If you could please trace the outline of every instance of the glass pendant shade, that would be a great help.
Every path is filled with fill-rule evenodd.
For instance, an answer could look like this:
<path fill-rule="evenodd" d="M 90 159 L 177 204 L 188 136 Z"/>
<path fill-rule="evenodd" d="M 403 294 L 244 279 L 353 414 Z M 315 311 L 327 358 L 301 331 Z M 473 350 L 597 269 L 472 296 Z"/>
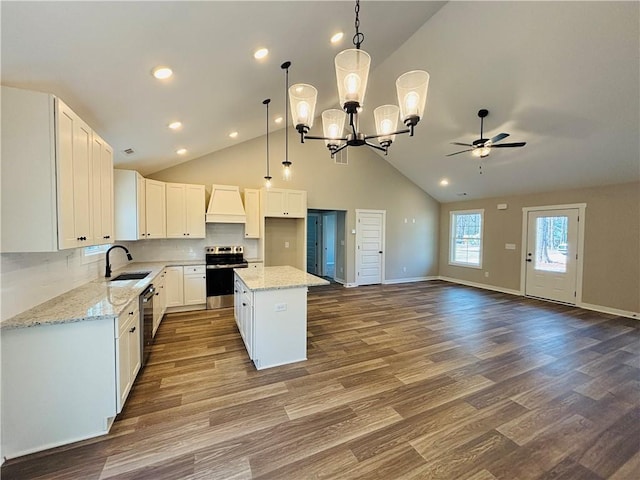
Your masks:
<path fill-rule="evenodd" d="M 348 49 L 336 54 L 335 61 L 336 76 L 340 103 L 343 108 L 347 102 L 356 102 L 360 105 L 363 105 L 367 84 L 371 59 L 368 53 L 359 49 Z"/>
<path fill-rule="evenodd" d="M 395 141 L 395 135 L 387 135 L 396 131 L 398 122 L 399 112 L 399 107 L 395 105 L 384 105 L 377 107 L 374 111 L 374 116 L 376 127 L 376 131 L 377 135 L 383 135 L 377 138 L 380 143 L 387 142 L 391 142 Z"/>
<path fill-rule="evenodd" d="M 290 181 L 292 177 L 293 172 L 292 169 L 292 163 L 290 162 L 286 162 L 286 160 L 283 164 L 282 176 L 283 180 L 288 181 Z"/>
<path fill-rule="evenodd" d="M 326 146 L 333 145 L 339 146 L 341 142 L 339 139 L 343 136 L 344 126 L 346 118 L 346 114 L 343 110 L 333 109 L 323 111 L 322 116 L 324 137 L 326 137 L 325 142 Z"/>
<path fill-rule="evenodd" d="M 289 89 L 289 93 L 290 107 L 294 126 L 303 125 L 309 128 L 313 127 L 313 122 L 315 114 L 315 109 L 317 97 L 317 89 L 311 85 L 305 84 L 294 84 Z"/>
<path fill-rule="evenodd" d="M 429 80 L 429 73 L 417 70 L 408 72 L 400 76 L 396 82 L 398 101 L 400 108 L 400 115 L 403 122 L 407 123 L 408 119 L 416 122 L 423 116 L 426 103 Z"/>

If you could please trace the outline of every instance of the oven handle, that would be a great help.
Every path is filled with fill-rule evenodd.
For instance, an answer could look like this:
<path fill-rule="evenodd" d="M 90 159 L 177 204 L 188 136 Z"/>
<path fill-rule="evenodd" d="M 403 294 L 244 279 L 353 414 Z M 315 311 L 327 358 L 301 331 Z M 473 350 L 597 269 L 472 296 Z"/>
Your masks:
<path fill-rule="evenodd" d="M 209 269 L 220 269 L 241 268 L 246 268 L 249 266 L 245 263 L 241 264 L 237 264 L 217 265 L 207 265 L 206 267 L 207 271 Z"/>

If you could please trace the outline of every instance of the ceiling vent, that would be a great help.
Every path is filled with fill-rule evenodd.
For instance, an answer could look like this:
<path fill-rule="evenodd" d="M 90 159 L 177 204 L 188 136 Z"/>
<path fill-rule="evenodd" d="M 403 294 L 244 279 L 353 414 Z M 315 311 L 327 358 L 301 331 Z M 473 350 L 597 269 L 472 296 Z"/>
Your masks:
<path fill-rule="evenodd" d="M 350 149 L 344 149 L 334 154 L 334 160 L 335 164 L 344 165 L 348 165 L 348 150 Z"/>
<path fill-rule="evenodd" d="M 128 148 L 122 151 L 127 155 L 133 155 L 135 152 L 132 148 Z"/>

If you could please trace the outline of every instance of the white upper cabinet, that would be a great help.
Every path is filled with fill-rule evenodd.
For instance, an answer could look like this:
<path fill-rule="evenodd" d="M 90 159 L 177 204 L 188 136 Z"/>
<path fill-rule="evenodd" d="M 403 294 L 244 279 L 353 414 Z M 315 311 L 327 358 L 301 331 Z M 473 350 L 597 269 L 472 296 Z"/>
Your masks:
<path fill-rule="evenodd" d="M 166 198 L 165 183 L 160 181 L 145 179 L 146 199 L 146 224 L 147 230 L 146 235 L 146 239 L 166 238 Z"/>
<path fill-rule="evenodd" d="M 261 189 L 261 204 L 263 211 L 263 216 L 268 217 L 302 218 L 306 217 L 307 201 L 307 192 L 294 190 L 280 189 L 271 189 Z"/>
<path fill-rule="evenodd" d="M 205 189 L 204 185 L 192 185 L 186 184 L 166 183 L 166 196 L 167 238 L 205 238 Z"/>
<path fill-rule="evenodd" d="M 244 189 L 244 204 L 246 216 L 245 233 L 245 238 L 260 238 L 260 191 L 253 189 Z"/>
<path fill-rule="evenodd" d="M 113 199 L 113 150 L 94 132 L 92 136 L 92 150 L 91 154 L 92 164 L 92 190 L 93 208 L 92 212 L 93 224 L 93 233 L 95 244 L 106 243 L 111 243 L 115 240 L 114 231 L 113 210 L 114 206 Z"/>
<path fill-rule="evenodd" d="M 1 178 L 2 212 L 2 252 L 44 252 L 86 246 L 103 243 L 102 239 L 97 238 L 94 229 L 94 188 L 94 165 L 92 157 L 94 132 L 63 101 L 49 94 L 2 86 L 2 128 L 1 132 L 2 164 Z"/>
<path fill-rule="evenodd" d="M 115 239 L 119 241 L 124 240 L 137 240 L 146 238 L 146 198 L 145 179 L 138 172 L 131 170 L 114 169 L 114 207 Z"/>

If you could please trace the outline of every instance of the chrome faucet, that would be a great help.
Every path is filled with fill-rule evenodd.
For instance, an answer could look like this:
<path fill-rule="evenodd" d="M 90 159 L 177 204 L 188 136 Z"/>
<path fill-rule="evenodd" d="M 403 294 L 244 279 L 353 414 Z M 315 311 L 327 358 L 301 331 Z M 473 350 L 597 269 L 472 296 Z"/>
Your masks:
<path fill-rule="evenodd" d="M 111 266 L 109 260 L 109 255 L 111 251 L 112 250 L 116 248 L 120 248 L 124 250 L 127 254 L 127 258 L 130 262 L 133 259 L 127 248 L 121 245 L 114 245 L 108 249 L 106 253 L 106 261 L 105 278 L 107 278 L 111 277 Z"/>

